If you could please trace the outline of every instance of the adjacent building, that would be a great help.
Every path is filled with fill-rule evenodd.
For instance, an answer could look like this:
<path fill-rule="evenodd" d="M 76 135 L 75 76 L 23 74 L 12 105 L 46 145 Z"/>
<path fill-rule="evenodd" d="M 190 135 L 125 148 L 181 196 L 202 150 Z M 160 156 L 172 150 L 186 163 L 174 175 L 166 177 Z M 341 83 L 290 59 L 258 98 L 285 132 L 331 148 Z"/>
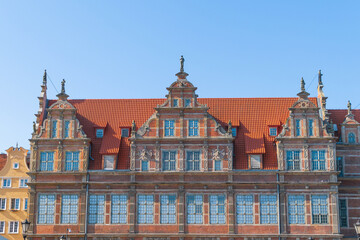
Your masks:
<path fill-rule="evenodd" d="M 45 71 L 34 130 L 30 141 L 31 145 L 29 218 L 32 223 L 28 235 L 30 239 L 58 239 L 62 234 L 72 239 L 298 239 L 329 239 L 356 238 L 353 226 L 360 214 L 359 191 L 360 170 L 359 161 L 360 111 L 351 109 L 351 105 L 345 110 L 328 110 L 323 89 L 322 76 L 319 71 L 318 97 L 310 97 L 305 90 L 305 81 L 301 79 L 301 87 L 297 97 L 281 98 L 198 98 L 195 87 L 187 78 L 188 74 L 184 70 L 182 57 L 180 72 L 176 74 L 177 78 L 167 89 L 166 99 L 89 99 L 69 100 L 65 90 L 65 81 L 62 82 L 62 89 L 55 100 L 46 99 L 47 84 Z"/>
<path fill-rule="evenodd" d="M 0 236 L 10 240 L 18 240 L 22 238 L 21 222 L 25 220 L 28 216 L 28 187 L 27 185 L 29 176 L 26 174 L 29 170 L 26 160 L 28 150 L 21 147 L 10 147 L 7 151 L 6 149 L 7 154 L 0 154 L 0 178 L 1 182 L 0 195 Z"/>

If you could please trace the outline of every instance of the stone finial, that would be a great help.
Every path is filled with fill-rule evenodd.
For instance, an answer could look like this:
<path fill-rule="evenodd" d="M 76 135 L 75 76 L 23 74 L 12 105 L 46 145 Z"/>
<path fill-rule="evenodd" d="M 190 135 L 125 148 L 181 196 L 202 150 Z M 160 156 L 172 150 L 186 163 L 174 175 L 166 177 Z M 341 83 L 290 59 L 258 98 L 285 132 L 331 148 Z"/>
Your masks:
<path fill-rule="evenodd" d="M 64 78 L 61 83 L 61 91 L 60 93 L 56 95 L 60 100 L 65 101 L 66 101 L 69 96 L 69 94 L 68 96 L 65 92 L 65 82 L 66 82 Z"/>
<path fill-rule="evenodd" d="M 347 106 L 348 110 L 348 114 L 349 116 L 352 112 L 351 111 L 351 103 L 349 99 L 348 102 Z"/>
<path fill-rule="evenodd" d="M 301 81 L 301 91 L 304 92 L 305 92 L 305 82 L 302 76 Z"/>
<path fill-rule="evenodd" d="M 61 93 L 64 94 L 65 94 L 65 82 L 66 82 L 64 78 L 61 83 Z"/>
<path fill-rule="evenodd" d="M 186 77 L 189 75 L 185 72 L 184 71 L 184 64 L 185 60 L 183 56 L 184 55 L 181 55 L 180 62 L 180 72 L 179 72 L 176 74 L 174 74 L 178 77 L 178 81 L 183 81 L 185 80 L 186 82 Z"/>
<path fill-rule="evenodd" d="M 36 132 L 36 123 L 37 122 L 33 121 L 33 134 L 37 133 Z"/>
<path fill-rule="evenodd" d="M 132 123 L 132 125 L 131 129 L 132 133 L 135 133 L 136 127 L 135 120 L 133 120 Z"/>
<path fill-rule="evenodd" d="M 183 56 L 184 55 L 181 55 L 180 62 L 180 72 L 184 72 L 184 64 L 185 60 Z"/>
<path fill-rule="evenodd" d="M 231 133 L 232 133 L 232 124 L 231 120 L 229 120 L 228 125 L 228 131 L 226 132 Z"/>
<path fill-rule="evenodd" d="M 318 85 L 321 86 L 323 85 L 322 80 L 323 73 L 322 75 L 321 70 L 319 70 L 318 77 Z"/>
<path fill-rule="evenodd" d="M 43 85 L 46 86 L 47 82 L 47 74 L 46 69 L 45 69 L 43 77 Z"/>

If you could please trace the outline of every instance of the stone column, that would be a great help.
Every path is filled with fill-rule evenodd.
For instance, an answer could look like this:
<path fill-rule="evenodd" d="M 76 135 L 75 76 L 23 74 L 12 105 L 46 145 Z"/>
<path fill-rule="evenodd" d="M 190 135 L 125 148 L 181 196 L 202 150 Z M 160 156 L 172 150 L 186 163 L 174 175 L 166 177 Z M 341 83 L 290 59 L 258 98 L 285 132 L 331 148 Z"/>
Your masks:
<path fill-rule="evenodd" d="M 185 231 L 185 194 L 184 187 L 182 184 L 180 187 L 179 185 L 178 196 L 178 217 L 179 233 L 184 233 Z"/>
<path fill-rule="evenodd" d="M 31 222 L 28 232 L 30 234 L 35 233 L 34 229 L 34 225 L 36 225 L 36 217 L 34 216 L 38 215 L 35 213 L 36 209 L 35 210 L 36 202 L 36 193 L 35 188 L 34 186 L 30 186 L 29 192 L 28 209 L 29 218 L 29 222 Z"/>
<path fill-rule="evenodd" d="M 235 210 L 234 191 L 232 186 L 228 186 L 228 192 L 227 196 L 228 204 L 228 233 L 230 234 L 234 234 L 235 232 L 235 224 L 236 226 L 235 219 Z"/>
<path fill-rule="evenodd" d="M 338 187 L 336 186 L 331 186 L 331 188 L 332 192 L 330 192 L 329 201 L 331 211 L 331 215 L 329 212 L 329 219 L 331 216 L 332 220 L 332 233 L 334 234 L 338 234 L 340 233 L 339 216 L 339 210 L 338 205 L 339 207 L 338 198 Z"/>
<path fill-rule="evenodd" d="M 129 192 L 129 232 L 131 233 L 135 233 L 136 229 L 136 191 L 135 186 L 131 186 L 131 188 Z"/>

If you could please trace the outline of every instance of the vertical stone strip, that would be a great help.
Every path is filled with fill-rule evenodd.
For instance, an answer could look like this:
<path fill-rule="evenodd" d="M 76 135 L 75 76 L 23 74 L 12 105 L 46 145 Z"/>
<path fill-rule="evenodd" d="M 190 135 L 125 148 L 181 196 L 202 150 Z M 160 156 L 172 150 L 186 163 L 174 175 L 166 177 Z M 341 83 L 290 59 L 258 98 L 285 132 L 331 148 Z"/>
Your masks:
<path fill-rule="evenodd" d="M 30 186 L 29 193 L 28 211 L 29 215 L 29 222 L 33 223 L 32 225 L 31 223 L 28 232 L 30 234 L 35 233 L 34 230 L 34 225 L 36 224 L 36 220 L 35 216 L 38 215 L 35 213 L 36 209 L 35 210 L 36 198 L 35 188 L 34 186 Z"/>
<path fill-rule="evenodd" d="M 206 113 L 204 117 L 204 137 L 207 137 L 208 135 L 208 114 Z"/>
<path fill-rule="evenodd" d="M 228 192 L 227 196 L 228 204 L 228 233 L 230 234 L 234 234 L 235 232 L 235 212 L 234 193 L 233 186 L 228 186 Z"/>
<path fill-rule="evenodd" d="M 159 138 L 160 124 L 159 113 L 156 113 L 156 137 Z"/>
<path fill-rule="evenodd" d="M 156 142 L 155 153 L 155 170 L 158 171 L 160 170 L 160 147 L 159 142 Z"/>
<path fill-rule="evenodd" d="M 205 140 L 203 147 L 202 148 L 203 155 L 202 153 L 203 157 L 203 169 L 204 171 L 208 171 L 209 170 L 208 163 L 208 144 Z"/>
<path fill-rule="evenodd" d="M 228 163 L 228 170 L 231 171 L 233 170 L 233 145 L 231 141 L 230 141 L 228 146 L 227 147 Z"/>
<path fill-rule="evenodd" d="M 308 128 L 307 124 L 308 126 L 307 121 L 306 115 L 307 114 L 303 113 L 303 133 L 304 133 L 303 135 L 304 137 L 308 137 Z"/>
<path fill-rule="evenodd" d="M 184 125 L 187 125 L 185 124 L 184 123 L 184 113 L 182 110 L 180 113 L 180 137 L 183 138 L 184 136 Z"/>
<path fill-rule="evenodd" d="M 303 148 L 304 164 L 304 169 L 305 171 L 309 171 L 310 168 L 308 167 L 310 166 L 309 161 L 309 147 L 308 145 L 304 145 Z"/>
<path fill-rule="evenodd" d="M 38 169 L 39 171 L 39 165 L 41 165 L 37 163 L 38 155 L 38 147 L 35 145 L 33 145 L 32 149 L 31 153 L 32 151 L 32 156 L 30 170 L 33 172 L 37 171 Z"/>
<path fill-rule="evenodd" d="M 332 192 L 330 194 L 329 201 L 331 212 L 329 214 L 332 219 L 332 233 L 335 234 L 339 234 L 340 232 L 339 218 L 338 201 L 338 187 L 336 186 L 331 186 L 331 188 Z"/>
<path fill-rule="evenodd" d="M 179 229 L 179 233 L 184 233 L 185 231 L 185 192 L 184 187 L 182 184 L 180 187 L 179 185 L 178 196 L 178 219 Z"/>
<path fill-rule="evenodd" d="M 83 167 L 82 171 L 87 171 L 88 167 L 89 153 L 89 148 L 86 144 L 83 148 Z"/>
<path fill-rule="evenodd" d="M 132 142 L 130 148 L 131 152 L 130 153 L 130 169 L 131 171 L 135 171 L 136 169 L 135 161 L 136 159 L 136 147 L 135 143 Z"/>
<path fill-rule="evenodd" d="M 288 223 L 287 216 L 287 208 L 286 204 L 287 204 L 285 191 L 284 186 L 279 185 L 281 186 L 279 188 L 280 192 L 279 197 L 278 203 L 279 201 L 280 212 L 280 216 L 279 223 L 277 224 L 281 224 L 280 227 L 281 233 L 286 233 L 287 231 L 287 221 Z"/>
<path fill-rule="evenodd" d="M 135 233 L 136 223 L 136 191 L 135 186 L 131 186 L 131 188 L 129 192 L 129 232 L 131 233 Z"/>
<path fill-rule="evenodd" d="M 184 171 L 184 144 L 180 143 L 178 148 L 179 154 L 179 169 L 180 171 Z"/>
<path fill-rule="evenodd" d="M 294 137 L 295 136 L 296 126 L 294 124 L 294 114 L 292 113 L 290 114 L 291 120 L 290 119 L 291 129 L 291 137 Z"/>
<path fill-rule="evenodd" d="M 330 143 L 328 146 L 328 150 L 329 162 L 328 160 L 329 164 L 329 170 L 331 171 L 335 171 L 335 162 L 336 156 L 334 148 L 335 150 L 335 148 L 333 144 L 334 143 Z"/>
<path fill-rule="evenodd" d="M 284 147 L 282 143 L 278 143 L 277 146 L 277 150 L 278 154 L 277 152 L 278 160 L 278 169 L 280 170 L 284 170 Z"/>
<path fill-rule="evenodd" d="M 345 126 L 341 126 L 341 139 L 344 144 L 346 142 L 345 133 Z"/>
<path fill-rule="evenodd" d="M 63 146 L 61 141 L 59 141 L 59 144 L 57 148 L 58 155 L 57 158 L 57 171 L 60 172 L 64 170 L 62 166 L 63 164 L 62 165 L 63 159 Z"/>
<path fill-rule="evenodd" d="M 85 224 L 88 224 L 85 221 L 86 209 L 86 185 L 85 183 L 82 187 L 80 195 L 80 220 L 79 222 L 80 232 L 83 233 L 85 232 Z"/>

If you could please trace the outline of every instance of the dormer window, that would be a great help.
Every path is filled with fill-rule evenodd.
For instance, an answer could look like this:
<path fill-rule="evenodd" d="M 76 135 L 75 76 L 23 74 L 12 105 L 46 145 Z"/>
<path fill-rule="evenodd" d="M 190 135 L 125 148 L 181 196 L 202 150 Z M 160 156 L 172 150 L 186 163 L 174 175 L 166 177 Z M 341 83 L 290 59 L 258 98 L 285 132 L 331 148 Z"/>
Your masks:
<path fill-rule="evenodd" d="M 191 107 L 191 99 L 185 99 L 185 102 L 184 107 Z"/>
<path fill-rule="evenodd" d="M 96 129 L 96 138 L 102 138 L 104 133 L 104 129 Z"/>
<path fill-rule="evenodd" d="M 129 137 L 129 129 L 127 128 L 122 128 L 121 131 L 121 136 L 124 137 Z"/>
<path fill-rule="evenodd" d="M 270 127 L 269 130 L 269 135 L 272 136 L 277 136 L 277 127 Z"/>
<path fill-rule="evenodd" d="M 261 155 L 250 155 L 250 168 L 253 169 L 260 169 L 261 167 Z"/>
<path fill-rule="evenodd" d="M 300 119 L 296 119 L 295 134 L 296 136 L 300 136 L 301 133 L 300 128 L 301 124 Z"/>
<path fill-rule="evenodd" d="M 313 131 L 314 125 L 313 127 L 314 123 L 314 120 L 313 119 L 309 119 L 309 136 L 313 136 L 314 135 Z"/>
<path fill-rule="evenodd" d="M 173 99 L 173 107 L 178 107 L 178 99 Z"/>
<path fill-rule="evenodd" d="M 234 126 L 231 130 L 233 138 L 234 137 L 236 137 L 237 131 L 235 127 Z"/>
<path fill-rule="evenodd" d="M 348 134 L 348 143 L 355 143 L 355 134 L 352 132 Z"/>
<path fill-rule="evenodd" d="M 115 156 L 111 155 L 105 155 L 104 158 L 104 170 L 114 170 L 114 164 Z"/>

